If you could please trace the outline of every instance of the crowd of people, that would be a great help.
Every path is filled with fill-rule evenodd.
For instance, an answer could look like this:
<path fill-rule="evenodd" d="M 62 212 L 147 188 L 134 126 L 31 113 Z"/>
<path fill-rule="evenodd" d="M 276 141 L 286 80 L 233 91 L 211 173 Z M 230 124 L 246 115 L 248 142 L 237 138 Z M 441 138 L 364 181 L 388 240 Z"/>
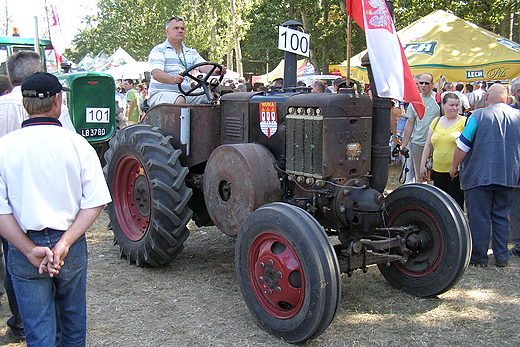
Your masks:
<path fill-rule="evenodd" d="M 129 125 L 136 124 L 141 121 L 149 107 L 148 102 L 148 83 L 145 82 L 137 84 L 131 79 L 125 79 L 116 89 L 115 95 L 116 107 L 116 121 L 117 130 Z"/>

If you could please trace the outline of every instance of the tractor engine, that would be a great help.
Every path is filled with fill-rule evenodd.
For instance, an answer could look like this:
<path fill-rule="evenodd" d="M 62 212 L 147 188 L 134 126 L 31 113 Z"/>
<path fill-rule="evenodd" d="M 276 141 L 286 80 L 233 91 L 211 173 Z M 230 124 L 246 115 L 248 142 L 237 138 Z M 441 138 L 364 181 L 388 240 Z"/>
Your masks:
<path fill-rule="evenodd" d="M 255 95 L 248 99 L 237 100 L 245 96 L 240 93 L 224 96 L 221 101 L 222 133 L 223 143 L 235 143 L 239 141 L 262 144 L 273 154 L 283 186 L 283 196 L 281 200 L 300 207 L 309 212 L 327 229 L 346 230 L 361 234 L 372 234 L 375 227 L 381 224 L 381 211 L 384 198 L 380 192 L 370 187 L 373 145 L 372 140 L 372 101 L 367 97 L 356 94 L 350 89 L 343 89 L 338 94 L 290 93 L 273 93 L 265 95 Z M 388 165 L 382 167 L 386 174 Z M 243 116 L 249 114 L 248 120 Z"/>
<path fill-rule="evenodd" d="M 351 89 L 345 89 L 343 93 L 328 95 L 319 94 L 295 95 L 288 102 L 285 120 L 286 145 L 285 170 L 287 174 L 289 191 L 286 200 L 307 210 L 325 227 L 331 229 L 349 229 L 360 234 L 373 233 L 375 227 L 381 224 L 381 207 L 384 199 L 381 193 L 370 188 L 372 145 L 372 102 L 368 97 L 355 94 Z"/>

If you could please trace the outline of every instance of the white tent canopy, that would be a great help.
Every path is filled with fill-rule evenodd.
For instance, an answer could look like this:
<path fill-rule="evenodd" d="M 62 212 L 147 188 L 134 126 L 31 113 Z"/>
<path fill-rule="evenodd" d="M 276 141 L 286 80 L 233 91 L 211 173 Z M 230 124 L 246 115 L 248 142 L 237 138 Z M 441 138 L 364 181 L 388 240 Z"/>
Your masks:
<path fill-rule="evenodd" d="M 145 61 L 143 62 L 135 62 L 122 65 L 106 70 L 101 72 L 109 74 L 116 80 L 128 79 L 141 80 L 145 78 L 145 72 L 150 72 L 149 63 Z M 226 74 L 224 75 L 224 79 L 237 79 L 241 76 L 236 72 L 231 70 L 227 70 Z"/>
<path fill-rule="evenodd" d="M 103 71 L 103 73 L 109 74 L 116 80 L 128 79 L 141 80 L 145 78 L 145 72 L 149 72 L 150 70 L 148 62 L 135 62 L 133 63 L 125 64 L 114 68 Z"/>
<path fill-rule="evenodd" d="M 132 57 L 123 49 L 120 46 L 103 64 L 102 66 L 96 68 L 96 72 L 103 72 L 106 70 L 110 69 L 124 65 L 131 64 L 137 61 Z"/>
<path fill-rule="evenodd" d="M 225 74 L 224 76 L 224 80 L 230 79 L 234 79 L 238 80 L 241 77 L 238 72 L 237 72 L 227 69 Z"/>

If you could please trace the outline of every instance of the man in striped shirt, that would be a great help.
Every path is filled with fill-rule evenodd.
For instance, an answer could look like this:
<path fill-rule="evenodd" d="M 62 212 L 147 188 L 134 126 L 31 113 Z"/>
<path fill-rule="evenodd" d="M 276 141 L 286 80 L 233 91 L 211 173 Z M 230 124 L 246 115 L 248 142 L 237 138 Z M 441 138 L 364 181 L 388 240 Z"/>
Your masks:
<path fill-rule="evenodd" d="M 185 25 L 183 19 L 176 17 L 172 17 L 166 23 L 166 30 L 167 40 L 159 44 L 153 48 L 149 55 L 149 62 L 152 76 L 149 88 L 149 101 L 150 107 L 162 103 L 200 103 L 204 101 L 205 96 L 190 96 L 186 97 L 180 93 L 178 84 L 182 83 L 183 90 L 190 90 L 190 81 L 179 74 L 192 66 L 205 61 L 195 49 L 186 47 L 183 43 L 185 36 Z M 199 67 L 199 71 L 207 73 L 212 69 L 211 65 Z M 223 67 L 221 72 L 217 69 L 214 73 L 225 74 L 227 68 Z"/>

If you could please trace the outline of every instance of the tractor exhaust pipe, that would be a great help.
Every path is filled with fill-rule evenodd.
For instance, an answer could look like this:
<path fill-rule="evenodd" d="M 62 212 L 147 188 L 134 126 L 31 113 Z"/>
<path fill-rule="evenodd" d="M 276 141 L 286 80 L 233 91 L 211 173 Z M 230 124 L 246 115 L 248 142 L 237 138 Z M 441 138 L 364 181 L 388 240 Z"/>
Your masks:
<path fill-rule="evenodd" d="M 373 96 L 372 135 L 371 164 L 371 173 L 370 186 L 382 194 L 387 184 L 390 158 L 389 133 L 390 135 L 390 118 L 392 103 L 390 99 L 377 97 L 378 95 L 368 55 L 367 53 L 362 60 L 362 65 L 367 67 L 371 91 Z"/>

